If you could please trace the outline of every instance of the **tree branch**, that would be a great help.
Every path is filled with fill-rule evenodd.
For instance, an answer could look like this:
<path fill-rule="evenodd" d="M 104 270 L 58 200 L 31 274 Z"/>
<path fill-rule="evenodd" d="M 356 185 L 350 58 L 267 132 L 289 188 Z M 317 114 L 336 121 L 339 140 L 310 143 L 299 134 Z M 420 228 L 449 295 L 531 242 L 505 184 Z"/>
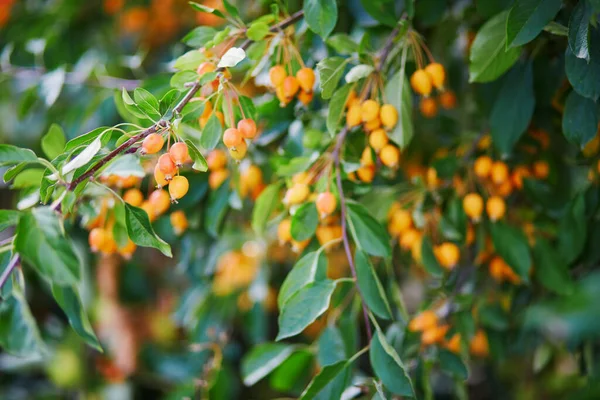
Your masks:
<path fill-rule="evenodd" d="M 12 272 L 20 263 L 20 256 L 17 254 L 12 258 L 0 277 L 0 289 L 4 286 L 10 276 Z"/>

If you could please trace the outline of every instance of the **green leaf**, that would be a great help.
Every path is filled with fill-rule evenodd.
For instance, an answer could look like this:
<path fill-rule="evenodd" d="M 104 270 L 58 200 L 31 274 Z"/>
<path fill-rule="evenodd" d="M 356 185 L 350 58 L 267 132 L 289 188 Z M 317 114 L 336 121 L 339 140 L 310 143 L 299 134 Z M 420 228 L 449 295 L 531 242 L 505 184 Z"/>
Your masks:
<path fill-rule="evenodd" d="M 506 26 L 507 47 L 513 47 L 523 45 L 536 38 L 548 23 L 552 21 L 562 6 L 562 0 L 517 0 L 509 12 L 507 19 Z"/>
<path fill-rule="evenodd" d="M 395 11 L 395 0 L 360 0 L 361 4 L 367 12 L 369 14 L 376 20 L 381 23 L 390 27 L 394 27 L 398 22 Z"/>
<path fill-rule="evenodd" d="M 589 61 L 590 57 L 589 49 L 590 45 L 590 20 L 594 11 L 587 0 L 578 1 L 570 17 L 568 29 L 568 44 L 573 54 L 578 58 L 582 58 Z"/>
<path fill-rule="evenodd" d="M 214 149 L 217 145 L 221 139 L 222 133 L 222 128 L 220 120 L 219 120 L 214 112 L 209 118 L 203 130 L 200 139 L 200 146 L 204 149 L 209 151 Z"/>
<path fill-rule="evenodd" d="M 244 385 L 251 386 L 266 376 L 285 361 L 293 352 L 297 348 L 296 346 L 276 343 L 263 343 L 255 347 L 243 357 L 241 364 L 241 372 Z"/>
<path fill-rule="evenodd" d="M 237 8 L 231 4 L 228 0 L 222 0 L 222 2 L 226 12 L 230 14 L 231 16 L 235 18 L 239 17 L 239 13 Z"/>
<path fill-rule="evenodd" d="M 579 95 L 576 91 L 572 91 L 567 98 L 562 121 L 562 127 L 565 137 L 571 142 L 582 148 L 595 137 L 598 127 L 598 122 L 597 107 L 596 103 L 592 100 Z"/>
<path fill-rule="evenodd" d="M 535 101 L 533 85 L 533 73 L 532 64 L 529 62 L 525 64 L 519 64 L 506 74 L 502 81 L 502 86 L 494 104 L 490 118 L 491 133 L 494 144 L 501 153 L 507 154 L 511 152 L 514 146 L 530 124 L 535 105 Z"/>
<path fill-rule="evenodd" d="M 300 388 L 299 382 L 305 380 L 308 374 L 314 358 L 312 352 L 307 349 L 303 349 L 296 351 L 277 368 L 271 375 L 269 381 L 269 386 L 276 391 L 285 392 L 289 392 L 295 388 L 301 389 Z"/>
<path fill-rule="evenodd" d="M 39 187 L 45 170 L 41 168 L 31 168 L 25 170 L 17 175 L 14 180 L 12 184 L 12 189 L 20 189 L 32 187 Z"/>
<path fill-rule="evenodd" d="M 142 111 L 148 115 L 152 115 L 160 117 L 160 106 L 158 101 L 151 93 L 146 90 L 142 88 L 136 88 L 134 91 L 134 99 L 138 106 Z"/>
<path fill-rule="evenodd" d="M 433 246 L 431 240 L 428 236 L 424 236 L 422 240 L 422 246 L 421 250 L 423 266 L 428 273 L 435 277 L 441 277 L 444 273 L 444 269 L 440 265 L 435 255 L 433 250 Z"/>
<path fill-rule="evenodd" d="M 388 257 L 392 254 L 388 235 L 386 229 L 369 214 L 365 207 L 357 203 L 347 202 L 347 208 L 348 214 L 347 219 L 349 228 L 357 247 L 372 255 L 382 257 Z"/>
<path fill-rule="evenodd" d="M 213 14 L 214 15 L 224 19 L 226 18 L 225 16 L 220 10 L 216 9 L 200 4 L 196 2 L 189 2 L 192 8 L 193 8 L 197 11 Z"/>
<path fill-rule="evenodd" d="M 229 199 L 231 192 L 228 178 L 216 191 L 210 191 L 206 212 L 206 216 L 204 222 L 204 227 L 209 234 L 214 237 L 218 236 L 218 232 L 224 217 L 229 207 Z"/>
<path fill-rule="evenodd" d="M 12 210 L 0 209 L 0 231 L 2 231 L 7 228 L 11 226 L 17 225 L 20 214 L 20 212 L 16 210 Z"/>
<path fill-rule="evenodd" d="M 75 138 L 70 140 L 65 146 L 64 151 L 68 152 L 78 147 L 92 143 L 95 139 L 106 131 L 106 133 L 110 133 L 112 128 L 106 127 L 99 127 L 95 129 L 86 133 Z"/>
<path fill-rule="evenodd" d="M 546 288 L 556 293 L 563 295 L 569 295 L 573 293 L 574 285 L 568 271 L 568 266 L 558 252 L 550 245 L 546 239 L 538 237 L 533 250 L 533 254 L 535 266 L 535 276 L 542 284 Z"/>
<path fill-rule="evenodd" d="M 202 172 L 206 172 L 208 169 L 207 161 L 206 160 L 201 153 L 193 143 L 190 139 L 186 139 L 185 142 L 188 147 L 190 156 L 194 163 L 192 166 L 193 169 Z"/>
<path fill-rule="evenodd" d="M 333 30 L 337 22 L 338 13 L 336 0 L 304 0 L 303 6 L 306 22 L 311 30 L 323 38 L 326 39 Z"/>
<path fill-rule="evenodd" d="M 529 249 L 527 239 L 521 230 L 510 226 L 502 222 L 495 222 L 491 228 L 492 240 L 496 251 L 504 260 L 525 282 L 529 282 L 529 273 L 531 266 L 531 258 Z"/>
<path fill-rule="evenodd" d="M 315 282 L 305 286 L 294 294 L 284 303 L 279 316 L 279 332 L 276 338 L 277 341 L 294 336 L 300 333 L 328 309 L 331 297 L 336 286 L 336 281 L 324 280 Z"/>
<path fill-rule="evenodd" d="M 52 286 L 52 292 L 55 299 L 66 315 L 75 332 L 91 346 L 101 352 L 102 352 L 101 346 L 93 330 L 80 299 L 77 291 L 74 287 L 68 286 L 61 286 L 54 284 Z"/>
<path fill-rule="evenodd" d="M 269 34 L 270 29 L 267 23 L 258 21 L 251 24 L 247 30 L 246 34 L 248 38 L 254 41 L 258 41 L 262 39 Z"/>
<path fill-rule="evenodd" d="M 135 101 L 131 98 L 129 94 L 124 87 L 122 90 L 122 101 L 125 108 L 127 112 L 128 112 L 134 116 L 140 118 L 147 118 L 147 116 L 138 106 Z"/>
<path fill-rule="evenodd" d="M 340 330 L 334 325 L 329 325 L 320 335 L 317 343 L 318 347 L 317 351 L 317 360 L 320 366 L 327 366 L 346 359 L 347 358 L 344 340 Z"/>
<path fill-rule="evenodd" d="M 340 123 L 344 115 L 346 102 L 353 87 L 351 84 L 347 84 L 336 90 L 331 99 L 329 103 L 329 107 L 327 115 L 326 125 L 329 133 L 333 136 L 339 131 L 340 127 Z"/>
<path fill-rule="evenodd" d="M 187 52 L 177 58 L 173 66 L 176 69 L 180 71 L 194 71 L 194 74 L 198 67 L 206 58 L 206 56 L 198 50 L 194 49 Z"/>
<path fill-rule="evenodd" d="M 9 298 L 0 301 L 0 346 L 5 351 L 16 356 L 29 357 L 38 353 L 44 352 L 45 347 L 35 321 L 23 295 L 20 291 L 15 290 Z"/>
<path fill-rule="evenodd" d="M 19 220 L 16 231 L 16 236 L 14 241 L 15 251 L 19 253 L 22 260 L 34 267 L 41 275 L 53 283 L 65 285 L 77 284 L 80 278 L 80 263 L 69 240 L 65 237 L 61 219 L 57 213 L 48 207 L 37 207 L 23 213 Z"/>
<path fill-rule="evenodd" d="M 23 162 L 37 162 L 37 156 L 32 150 L 20 148 L 16 146 L 4 144 L 0 144 L 0 166 L 11 165 L 17 164 Z"/>
<path fill-rule="evenodd" d="M 135 176 L 143 178 L 146 174 L 141 164 L 139 157 L 134 154 L 126 154 L 121 156 L 114 159 L 102 172 L 101 176 L 111 176 L 111 175 L 123 177 Z"/>
<path fill-rule="evenodd" d="M 300 397 L 300 400 L 309 400 L 313 399 L 325 389 L 329 383 L 342 374 L 348 367 L 348 362 L 345 360 L 323 367 L 319 372 L 311 381 Z M 339 388 L 336 394 L 329 393 L 329 399 L 337 399 L 341 398 L 341 395 L 344 388 Z"/>
<path fill-rule="evenodd" d="M 318 225 L 319 221 L 318 211 L 314 202 L 308 202 L 299 207 L 291 218 L 291 234 L 294 239 L 298 241 L 302 241 L 311 238 L 314 234 Z"/>
<path fill-rule="evenodd" d="M 172 117 L 172 110 L 176 105 L 180 97 L 181 93 L 178 89 L 171 89 L 160 99 L 160 103 L 159 110 L 161 115 L 166 119 Z"/>
<path fill-rule="evenodd" d="M 130 238 L 135 244 L 144 247 L 152 247 L 157 249 L 167 256 L 172 257 L 171 249 L 169 245 L 157 236 L 153 229 L 146 212 L 142 209 L 125 203 L 125 212 L 127 231 Z"/>
<path fill-rule="evenodd" d="M 409 144 L 413 136 L 412 109 L 412 93 L 407 79 L 400 70 L 388 81 L 385 87 L 385 95 L 389 102 L 395 107 L 398 112 L 399 116 L 398 122 L 392 131 L 388 133 L 388 137 L 402 149 L 406 148 Z"/>
<path fill-rule="evenodd" d="M 407 371 L 399 356 L 392 346 L 388 343 L 385 337 L 381 331 L 377 329 L 371 341 L 369 353 L 371 364 L 377 377 L 381 380 L 385 387 L 393 393 L 402 396 L 415 397 L 413 386 Z"/>
<path fill-rule="evenodd" d="M 272 213 L 276 208 L 280 201 L 279 194 L 281 183 L 275 183 L 266 187 L 258 197 L 255 204 L 252 215 L 252 229 L 258 234 L 263 234 L 269 218 Z"/>
<path fill-rule="evenodd" d="M 326 44 L 334 49 L 338 53 L 342 55 L 350 55 L 357 52 L 359 47 L 357 43 L 353 40 L 346 34 L 342 33 L 338 33 L 327 38 Z"/>
<path fill-rule="evenodd" d="M 65 143 L 66 141 L 64 132 L 61 127 L 57 124 L 52 124 L 48 132 L 42 137 L 41 142 L 41 146 L 44 153 L 51 160 L 55 158 L 59 155 L 64 151 Z"/>
<path fill-rule="evenodd" d="M 590 58 L 589 62 L 584 59 L 578 58 L 574 55 L 569 46 L 567 46 L 565 58 L 565 71 L 568 79 L 574 90 L 582 96 L 592 100 L 597 101 L 600 96 L 600 29 L 592 29 L 590 41 Z"/>
<path fill-rule="evenodd" d="M 470 54 L 469 77 L 469 82 L 487 82 L 495 80 L 510 68 L 518 59 L 522 50 L 517 47 L 513 47 L 506 50 L 506 38 L 505 27 L 507 15 L 507 10 L 498 14 L 486 22 L 478 32 L 471 48 Z"/>
<path fill-rule="evenodd" d="M 360 250 L 355 250 L 355 258 L 357 278 L 357 283 L 361 293 L 369 309 L 374 313 L 381 318 L 387 319 L 391 319 L 391 310 L 386 296 L 385 291 L 367 254 Z"/>
<path fill-rule="evenodd" d="M 340 57 L 334 56 L 335 57 L 326 58 L 320 61 L 317 65 L 317 70 L 319 77 L 322 99 L 327 99 L 331 98 L 344 72 L 345 67 L 348 61 Z"/>
<path fill-rule="evenodd" d="M 198 74 L 194 71 L 179 71 L 171 76 L 170 83 L 171 87 L 175 88 L 179 90 L 189 90 L 185 85 L 191 82 L 195 82 L 198 78 Z"/>
<path fill-rule="evenodd" d="M 558 231 L 558 250 L 564 261 L 570 264 L 578 258 L 584 248 L 587 234 L 585 210 L 585 201 L 583 195 L 579 195 L 571 201 L 569 206 L 559 222 Z"/>
<path fill-rule="evenodd" d="M 457 355 L 447 350 L 441 349 L 438 356 L 440 367 L 442 370 L 457 378 L 462 380 L 466 380 L 469 374 L 466 366 L 462 359 Z"/>
<path fill-rule="evenodd" d="M 297 261 L 293 268 L 286 277 L 280 289 L 278 296 L 278 308 L 282 309 L 287 300 L 288 300 L 301 289 L 308 285 L 317 281 L 322 281 L 326 279 L 327 265 L 327 258 L 322 248 L 317 251 L 311 252 L 305 255 Z"/>
<path fill-rule="evenodd" d="M 205 26 L 199 26 L 187 34 L 182 40 L 186 44 L 191 47 L 199 48 L 204 47 L 206 43 L 213 39 L 217 33 L 217 30 L 211 27 Z"/>

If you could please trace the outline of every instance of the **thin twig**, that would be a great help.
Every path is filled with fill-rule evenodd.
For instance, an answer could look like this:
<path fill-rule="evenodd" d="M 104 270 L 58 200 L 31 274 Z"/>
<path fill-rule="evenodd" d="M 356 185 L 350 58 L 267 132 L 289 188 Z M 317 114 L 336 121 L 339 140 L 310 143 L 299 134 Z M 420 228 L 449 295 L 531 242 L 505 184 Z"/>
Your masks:
<path fill-rule="evenodd" d="M 20 261 L 20 256 L 17 254 L 12 258 L 0 277 L 0 289 L 4 286 L 11 274 L 14 269 L 19 265 Z"/>

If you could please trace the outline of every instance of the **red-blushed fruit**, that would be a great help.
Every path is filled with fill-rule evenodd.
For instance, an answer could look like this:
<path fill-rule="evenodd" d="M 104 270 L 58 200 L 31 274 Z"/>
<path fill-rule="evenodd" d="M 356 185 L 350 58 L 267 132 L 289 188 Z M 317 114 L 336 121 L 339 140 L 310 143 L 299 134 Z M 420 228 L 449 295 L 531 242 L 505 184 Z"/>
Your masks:
<path fill-rule="evenodd" d="M 148 201 L 150 204 L 152 212 L 155 217 L 163 214 L 169 209 L 170 205 L 170 201 L 169 194 L 164 190 L 154 190 L 149 196 Z"/>
<path fill-rule="evenodd" d="M 160 151 L 164 144 L 164 139 L 162 135 L 154 133 L 152 133 L 145 138 L 142 143 L 142 152 L 145 154 L 154 154 Z"/>
<path fill-rule="evenodd" d="M 314 71 L 310 68 L 305 67 L 296 72 L 296 77 L 298 81 L 301 88 L 306 92 L 312 92 L 313 87 L 315 83 L 315 75 Z"/>
<path fill-rule="evenodd" d="M 321 216 L 326 216 L 334 212 L 337 206 L 337 201 L 335 196 L 331 192 L 327 191 L 328 192 L 323 192 L 318 195 L 316 201 L 316 206 L 317 210 Z"/>
<path fill-rule="evenodd" d="M 177 167 L 172 159 L 169 154 L 162 154 L 158 160 L 158 164 L 159 170 L 163 173 L 166 180 L 170 181 L 177 171 Z"/>
<path fill-rule="evenodd" d="M 175 176 L 172 180 L 169 185 L 169 192 L 172 202 L 177 202 L 175 201 L 185 196 L 189 189 L 189 184 L 188 179 L 183 176 Z"/>
<path fill-rule="evenodd" d="M 256 136 L 257 130 L 256 124 L 254 120 L 250 118 L 247 118 L 240 120 L 237 125 L 238 130 L 244 138 L 248 139 L 252 139 Z"/>
<path fill-rule="evenodd" d="M 169 154 L 171 158 L 178 167 L 182 165 L 189 160 L 189 153 L 188 146 L 183 142 L 178 142 L 173 144 L 169 150 Z"/>
<path fill-rule="evenodd" d="M 234 128 L 229 128 L 224 131 L 223 137 L 223 141 L 225 145 L 229 148 L 235 148 L 240 145 L 244 142 L 244 138 L 238 129 Z"/>
<path fill-rule="evenodd" d="M 140 190 L 136 188 L 133 188 L 126 191 L 123 196 L 123 200 L 127 203 L 133 206 L 138 207 L 141 205 L 144 200 L 144 198 L 143 194 Z"/>

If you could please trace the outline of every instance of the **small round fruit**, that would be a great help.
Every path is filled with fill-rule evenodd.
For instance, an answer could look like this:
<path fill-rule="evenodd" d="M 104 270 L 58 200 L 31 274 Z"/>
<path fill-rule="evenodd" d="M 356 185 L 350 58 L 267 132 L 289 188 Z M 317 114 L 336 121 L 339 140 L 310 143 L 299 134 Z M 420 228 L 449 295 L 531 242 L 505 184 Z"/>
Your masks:
<path fill-rule="evenodd" d="M 360 181 L 361 181 L 365 183 L 370 183 L 374 180 L 376 171 L 374 165 L 364 165 L 357 169 L 356 173 Z"/>
<path fill-rule="evenodd" d="M 158 166 L 161 172 L 163 173 L 166 180 L 170 181 L 177 171 L 177 167 L 175 163 L 172 159 L 169 154 L 164 154 L 159 157 L 158 162 Z"/>
<path fill-rule="evenodd" d="M 284 204 L 290 205 L 299 204 L 305 201 L 308 197 L 310 193 L 310 190 L 307 184 L 297 183 L 290 187 L 287 191 L 285 195 L 283 200 Z"/>
<path fill-rule="evenodd" d="M 514 186 L 518 189 L 522 189 L 523 185 L 523 178 L 527 178 L 527 177 L 531 176 L 531 173 L 527 167 L 522 165 L 514 168 L 514 169 L 511 176 L 511 181 Z"/>
<path fill-rule="evenodd" d="M 488 267 L 490 275 L 493 279 L 500 283 L 504 282 L 504 272 L 506 268 L 510 268 L 503 259 L 498 256 L 494 256 L 490 261 Z"/>
<path fill-rule="evenodd" d="M 296 72 L 296 77 L 301 88 L 306 92 L 312 92 L 315 82 L 315 74 L 313 69 L 305 67 Z"/>
<path fill-rule="evenodd" d="M 314 96 L 314 92 L 307 92 L 303 90 L 300 90 L 297 97 L 300 102 L 306 106 L 312 102 Z"/>
<path fill-rule="evenodd" d="M 283 87 L 283 94 L 287 99 L 291 98 L 296 95 L 300 87 L 299 83 L 296 77 L 292 76 L 289 76 L 284 79 L 282 87 Z"/>
<path fill-rule="evenodd" d="M 438 318 L 435 312 L 431 310 L 425 310 L 417 315 L 410 321 L 408 325 L 408 329 L 413 332 L 425 331 L 432 328 L 436 326 L 438 321 Z"/>
<path fill-rule="evenodd" d="M 221 169 L 217 170 L 214 170 L 210 172 L 208 180 L 209 186 L 210 188 L 214 190 L 220 187 L 223 183 L 229 176 L 229 171 L 226 169 Z"/>
<path fill-rule="evenodd" d="M 446 343 L 444 347 L 451 352 L 456 354 L 460 354 L 461 350 L 461 337 L 460 333 L 455 333 Z"/>
<path fill-rule="evenodd" d="M 374 100 L 370 99 L 365 101 L 361 105 L 361 118 L 362 122 L 369 122 L 379 117 L 380 108 L 379 103 Z"/>
<path fill-rule="evenodd" d="M 400 159 L 400 150 L 395 146 L 391 144 L 386 144 L 381 150 L 379 154 L 382 164 L 388 167 L 393 168 L 398 166 Z"/>
<path fill-rule="evenodd" d="M 487 179 L 490 175 L 492 169 L 493 161 L 489 156 L 484 155 L 477 158 L 474 163 L 474 172 L 476 176 L 482 179 Z"/>
<path fill-rule="evenodd" d="M 393 105 L 389 104 L 384 104 L 380 110 L 380 117 L 381 121 L 385 128 L 390 129 L 394 128 L 398 121 L 398 111 Z"/>
<path fill-rule="evenodd" d="M 399 239 L 399 244 L 402 249 L 407 250 L 412 249 L 413 245 L 418 242 L 421 238 L 422 234 L 418 230 L 414 228 L 409 228 L 402 233 Z"/>
<path fill-rule="evenodd" d="M 173 228 L 174 233 L 178 236 L 182 234 L 187 230 L 189 224 L 185 213 L 181 210 L 178 210 L 171 213 L 170 217 L 170 221 Z"/>
<path fill-rule="evenodd" d="M 466 214 L 470 218 L 475 221 L 479 221 L 483 212 L 484 204 L 482 197 L 477 193 L 468 193 L 463 199 L 463 208 Z"/>
<path fill-rule="evenodd" d="M 487 200 L 486 207 L 486 211 L 491 221 L 496 221 L 500 219 L 504 216 L 506 211 L 506 207 L 504 199 L 498 196 L 492 196 Z"/>
<path fill-rule="evenodd" d="M 124 258 L 128 260 L 131 259 L 137 248 L 137 245 L 130 239 L 129 239 L 126 244 L 118 249 L 119 254 Z"/>
<path fill-rule="evenodd" d="M 164 190 L 155 190 L 149 195 L 148 200 L 152 208 L 154 216 L 158 216 L 162 214 L 168 210 L 170 206 L 170 201 L 169 194 Z"/>
<path fill-rule="evenodd" d="M 369 138 L 369 143 L 372 148 L 377 152 L 384 148 L 388 143 L 388 137 L 386 132 L 382 129 L 377 129 L 370 133 Z"/>
<path fill-rule="evenodd" d="M 242 143 L 234 148 L 229 148 L 229 152 L 230 156 L 235 160 L 238 161 L 242 160 L 245 156 L 247 152 L 247 145 L 245 141 L 242 141 Z"/>
<path fill-rule="evenodd" d="M 421 336 L 421 344 L 424 346 L 430 346 L 439 343 L 443 342 L 444 338 L 446 334 L 449 329 L 449 325 L 439 325 L 441 326 L 436 326 L 427 330 L 425 330 Z"/>
<path fill-rule="evenodd" d="M 238 130 L 244 138 L 248 139 L 252 139 L 256 136 L 257 130 L 256 124 L 254 120 L 250 118 L 247 118 L 240 120 L 237 125 Z"/>
<path fill-rule="evenodd" d="M 533 175 L 538 179 L 544 179 L 548 177 L 550 170 L 549 164 L 545 161 L 544 160 L 535 161 L 532 167 Z"/>
<path fill-rule="evenodd" d="M 241 173 L 241 177 L 245 185 L 251 190 L 252 190 L 258 186 L 263 182 L 263 174 L 261 169 L 256 165 L 251 165 Z"/>
<path fill-rule="evenodd" d="M 277 233 L 279 241 L 282 244 L 290 242 L 292 240 L 291 231 L 291 221 L 289 218 L 281 221 L 278 226 Z"/>
<path fill-rule="evenodd" d="M 451 269 L 455 267 L 459 261 L 460 257 L 460 251 L 457 245 L 453 243 L 449 242 L 445 242 L 438 246 L 434 251 L 435 254 L 441 266 L 447 269 Z"/>
<path fill-rule="evenodd" d="M 224 151 L 219 149 L 215 149 L 209 153 L 206 159 L 208 168 L 211 171 L 219 170 L 224 168 L 227 164 L 227 157 Z"/>
<path fill-rule="evenodd" d="M 240 145 L 244 142 L 244 138 L 239 130 L 235 128 L 229 128 L 224 131 L 223 137 L 223 141 L 225 145 L 229 148 L 235 148 Z"/>
<path fill-rule="evenodd" d="M 439 101 L 441 105 L 444 109 L 454 109 L 456 106 L 456 95 L 451 91 L 443 91 L 439 96 Z"/>
<path fill-rule="evenodd" d="M 169 192 L 171 199 L 173 202 L 183 197 L 188 192 L 189 188 L 189 183 L 187 178 L 183 176 L 175 176 L 170 183 L 169 188 Z"/>
<path fill-rule="evenodd" d="M 417 94 L 425 96 L 429 96 L 432 90 L 432 83 L 430 78 L 427 72 L 422 69 L 417 69 L 410 78 L 410 82 L 413 89 Z"/>
<path fill-rule="evenodd" d="M 103 228 L 98 227 L 93 229 L 89 233 L 88 238 L 88 242 L 90 246 L 92 252 L 96 252 L 103 248 L 107 239 L 107 231 Z"/>
<path fill-rule="evenodd" d="M 363 123 L 363 127 L 364 131 L 368 132 L 372 132 L 373 131 L 381 128 L 382 124 L 380 119 L 379 117 L 370 121 Z"/>
<path fill-rule="evenodd" d="M 405 232 L 413 226 L 412 215 L 410 211 L 405 209 L 396 209 L 392 214 L 388 226 L 388 230 L 392 236 L 398 236 Z"/>
<path fill-rule="evenodd" d="M 160 151 L 164 144 L 164 139 L 162 135 L 154 133 L 152 133 L 145 138 L 142 143 L 142 149 L 143 153 L 148 154 L 154 154 Z"/>
<path fill-rule="evenodd" d="M 494 184 L 499 185 L 505 182 L 509 177 L 509 171 L 508 167 L 503 161 L 497 161 L 492 164 L 491 170 L 491 179 Z"/>
<path fill-rule="evenodd" d="M 337 201 L 335 196 L 331 192 L 327 191 L 328 192 L 323 192 L 318 195 L 316 201 L 316 206 L 317 210 L 321 216 L 326 216 L 334 212 L 337 206 Z"/>
<path fill-rule="evenodd" d="M 143 202 L 140 206 L 141 209 L 145 211 L 148 217 L 150 222 L 152 222 L 156 219 L 157 215 L 155 214 L 154 207 L 148 200 Z"/>
<path fill-rule="evenodd" d="M 445 68 L 439 63 L 431 63 L 425 67 L 425 71 L 429 77 L 433 86 L 439 90 L 443 89 L 446 77 Z"/>
<path fill-rule="evenodd" d="M 141 205 L 144 200 L 144 198 L 143 194 L 140 190 L 136 188 L 131 188 L 133 189 L 129 189 L 124 193 L 123 198 L 123 200 L 127 203 L 133 206 L 138 207 Z"/>
<path fill-rule="evenodd" d="M 189 158 L 189 152 L 187 144 L 183 142 L 178 142 L 173 144 L 169 150 L 169 154 L 171 158 L 175 163 L 178 167 L 183 165 Z"/>
<path fill-rule="evenodd" d="M 430 97 L 425 97 L 421 99 L 419 106 L 420 111 L 423 116 L 427 118 L 432 118 L 436 116 L 438 112 L 438 108 L 437 103 L 435 99 Z"/>
<path fill-rule="evenodd" d="M 352 128 L 359 125 L 361 122 L 361 108 L 360 104 L 353 104 L 349 109 L 346 116 L 346 121 L 348 128 Z"/>
<path fill-rule="evenodd" d="M 469 349 L 472 355 L 478 357 L 487 357 L 489 354 L 489 346 L 487 336 L 483 330 L 478 330 L 472 338 L 470 342 Z"/>
<path fill-rule="evenodd" d="M 284 67 L 280 65 L 276 65 L 269 70 L 269 77 L 272 84 L 274 87 L 280 86 L 283 84 L 284 80 L 287 76 L 287 73 Z"/>
<path fill-rule="evenodd" d="M 156 183 L 156 187 L 160 189 L 161 188 L 168 185 L 169 181 L 166 178 L 164 173 L 160 170 L 158 162 L 155 166 L 154 171 L 154 176 Z"/>

